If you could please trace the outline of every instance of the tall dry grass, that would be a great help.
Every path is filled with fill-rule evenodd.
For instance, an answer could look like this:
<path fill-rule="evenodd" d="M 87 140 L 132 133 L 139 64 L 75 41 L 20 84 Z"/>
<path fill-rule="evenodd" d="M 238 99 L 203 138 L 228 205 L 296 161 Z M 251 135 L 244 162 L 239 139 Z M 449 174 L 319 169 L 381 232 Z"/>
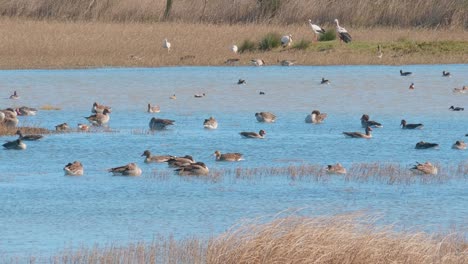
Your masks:
<path fill-rule="evenodd" d="M 9 17 L 23 17 L 37 19 L 130 22 L 181 21 L 187 23 L 263 23 L 294 24 L 306 22 L 308 18 L 321 23 L 331 23 L 334 18 L 338 18 L 348 25 L 359 26 L 389 26 L 408 27 L 412 26 L 427 27 L 468 27 L 468 3 L 464 0 L 369 0 L 351 0 L 347 1 L 325 0 L 219 0 L 215 1 L 201 0 L 180 0 L 172 1 L 171 8 L 166 10 L 166 0 L 155 1 L 151 0 L 76 0 L 72 1 L 52 0 L 0 0 L 0 14 Z"/>
<path fill-rule="evenodd" d="M 104 247 L 82 248 L 66 250 L 46 260 L 36 257 L 31 257 L 28 263 L 64 263 L 85 264 L 118 263 L 203 263 L 211 264 L 272 263 L 354 263 L 358 264 L 395 263 L 419 264 L 430 263 L 468 263 L 468 245 L 463 234 L 466 230 L 435 236 L 422 233 L 396 232 L 389 226 L 379 226 L 375 224 L 376 218 L 357 214 L 349 214 L 330 217 L 308 217 L 296 216 L 280 217 L 268 222 L 263 219 L 241 222 L 223 234 L 210 239 L 193 238 L 180 241 L 170 238 L 157 238 L 151 243 L 138 243 L 125 246 L 111 245 Z"/>

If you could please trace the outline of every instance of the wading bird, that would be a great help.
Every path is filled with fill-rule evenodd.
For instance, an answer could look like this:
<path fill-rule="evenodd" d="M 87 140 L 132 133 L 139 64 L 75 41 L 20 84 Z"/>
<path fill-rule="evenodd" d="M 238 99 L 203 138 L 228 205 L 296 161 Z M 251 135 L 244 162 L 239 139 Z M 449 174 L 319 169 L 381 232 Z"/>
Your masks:
<path fill-rule="evenodd" d="M 351 36 L 346 29 L 340 26 L 339 27 L 339 23 L 338 19 L 335 19 L 334 21 L 336 24 L 336 30 L 339 36 L 340 40 L 346 43 L 348 43 L 352 41 L 352 37 Z"/>
<path fill-rule="evenodd" d="M 318 36 L 321 34 L 323 34 L 327 31 L 321 27 L 315 24 L 313 24 L 311 19 L 308 20 L 308 21 L 311 28 L 315 34 L 315 41 L 318 41 Z"/>

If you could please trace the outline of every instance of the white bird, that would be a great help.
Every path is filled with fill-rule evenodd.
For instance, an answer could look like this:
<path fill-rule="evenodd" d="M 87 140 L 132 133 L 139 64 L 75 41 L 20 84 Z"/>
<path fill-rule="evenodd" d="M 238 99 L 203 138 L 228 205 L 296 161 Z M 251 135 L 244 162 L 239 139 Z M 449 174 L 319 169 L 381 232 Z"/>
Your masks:
<path fill-rule="evenodd" d="M 312 23 L 311 19 L 308 20 L 311 27 L 315 34 L 315 39 L 317 42 L 318 38 L 318 35 L 322 34 L 326 32 L 323 28 L 317 25 Z"/>
<path fill-rule="evenodd" d="M 238 46 L 236 45 L 232 45 L 231 47 L 231 51 L 237 54 L 238 52 Z"/>
<path fill-rule="evenodd" d="M 291 33 L 290 35 L 286 35 L 281 38 L 281 43 L 283 48 L 284 48 L 291 45 L 293 40 L 292 37 Z"/>
<path fill-rule="evenodd" d="M 339 23 L 338 19 L 335 19 L 334 21 L 336 24 L 336 30 L 339 36 L 340 40 L 346 42 L 344 43 L 348 43 L 352 41 L 352 37 L 351 36 L 346 29 L 340 26 L 339 27 Z"/>
<path fill-rule="evenodd" d="M 167 40 L 167 38 L 164 39 L 163 48 L 164 48 L 168 50 L 169 53 L 171 47 L 171 43 Z"/>

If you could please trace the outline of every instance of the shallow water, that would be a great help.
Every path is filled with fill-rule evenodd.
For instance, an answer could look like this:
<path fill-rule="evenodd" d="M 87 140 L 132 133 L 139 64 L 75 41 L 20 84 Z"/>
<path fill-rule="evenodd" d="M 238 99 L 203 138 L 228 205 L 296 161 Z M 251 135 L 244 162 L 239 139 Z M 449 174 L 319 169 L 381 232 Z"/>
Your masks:
<path fill-rule="evenodd" d="M 150 240 L 157 235 L 174 235 L 179 238 L 195 235 L 207 236 L 219 234 L 241 219 L 272 215 L 287 209 L 301 209 L 302 214 L 310 215 L 333 214 L 362 210 L 368 213 L 382 215 L 382 223 L 394 223 L 396 228 L 436 232 L 468 227 L 468 182 L 464 176 L 441 182 L 390 185 L 378 180 L 348 181 L 339 176 L 326 180 L 294 180 L 286 176 L 267 176 L 239 179 L 231 175 L 216 181 L 211 180 L 178 178 L 163 164 L 144 164 L 141 155 L 146 148 L 156 154 L 193 155 L 196 160 L 204 161 L 210 169 L 247 168 L 309 164 L 326 164 L 340 162 L 348 167 L 353 163 L 392 162 L 405 166 L 428 160 L 446 167 L 455 166 L 466 160 L 467 152 L 451 150 L 451 145 L 468 133 L 467 122 L 468 112 L 450 112 L 449 105 L 466 106 L 468 95 L 451 93 L 453 88 L 468 84 L 468 65 L 411 65 L 402 67 L 382 66 L 271 67 L 185 67 L 142 69 L 32 70 L 0 71 L 0 92 L 6 97 L 16 89 L 21 97 L 18 101 L 0 99 L 0 108 L 23 105 L 37 107 L 48 104 L 61 107 L 62 111 L 39 111 L 37 116 L 20 118 L 20 125 L 34 125 L 53 129 L 55 125 L 66 122 L 72 126 L 85 122 L 94 101 L 112 106 L 110 133 L 72 133 L 49 135 L 39 142 L 28 142 L 27 151 L 0 150 L 0 255 L 23 254 L 50 254 L 69 245 L 89 245 L 111 242 L 125 243 L 140 240 Z M 359 120 L 363 112 L 382 123 L 384 128 L 373 130 L 374 138 L 369 140 L 344 138 L 342 131 L 362 131 Z M 141 178 L 112 177 L 105 169 L 136 161 L 144 171 Z M 149 120 L 153 116 L 174 119 L 177 124 L 166 131 L 147 134 Z M 223 152 L 242 152 L 246 160 L 237 163 L 216 163 L 212 154 L 217 149 Z M 78 159 L 85 165 L 85 175 L 81 177 L 64 177 L 62 169 L 64 164 Z M 323 125 L 304 124 L 304 117 L 315 108 L 330 115 Z M 254 112 L 271 111 L 279 117 L 275 124 L 257 123 Z M 257 131 L 261 129 L 267 130 L 266 140 L 241 139 L 238 133 L 242 131 Z M 425 129 L 416 131 L 404 131 L 398 126 L 403 118 L 410 123 L 424 123 Z M 440 143 L 438 150 L 415 150 L 414 145 L 421 140 Z M 208 131 L 202 128 L 203 119 L 213 116 L 220 122 L 218 130 Z M 145 112 L 147 102 L 161 106 L 161 113 L 149 114 Z M 399 69 L 415 72 L 412 77 L 400 77 Z M 441 77 L 442 70 L 449 70 L 453 75 L 450 79 Z M 319 85 L 322 76 L 332 81 L 330 85 Z M 247 79 L 247 85 L 237 86 L 238 78 Z M 205 98 L 193 98 L 195 93 L 207 93 Z M 171 94 L 177 94 L 177 100 L 168 100 Z M 407 90 L 412 81 L 417 89 Z M 15 137 L 1 137 L 2 142 Z"/>

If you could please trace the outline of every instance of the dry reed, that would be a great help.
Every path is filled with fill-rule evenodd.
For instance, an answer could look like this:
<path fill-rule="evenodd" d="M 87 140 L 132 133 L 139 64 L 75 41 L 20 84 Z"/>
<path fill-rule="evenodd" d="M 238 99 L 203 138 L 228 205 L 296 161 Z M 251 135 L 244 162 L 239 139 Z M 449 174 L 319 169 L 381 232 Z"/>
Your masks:
<path fill-rule="evenodd" d="M 12 127 L 1 125 L 0 126 L 0 136 L 11 136 L 16 135 L 17 130 L 22 130 L 20 131 L 24 134 L 49 134 L 53 132 L 47 129 L 39 127 L 34 126 L 20 127 Z"/>

